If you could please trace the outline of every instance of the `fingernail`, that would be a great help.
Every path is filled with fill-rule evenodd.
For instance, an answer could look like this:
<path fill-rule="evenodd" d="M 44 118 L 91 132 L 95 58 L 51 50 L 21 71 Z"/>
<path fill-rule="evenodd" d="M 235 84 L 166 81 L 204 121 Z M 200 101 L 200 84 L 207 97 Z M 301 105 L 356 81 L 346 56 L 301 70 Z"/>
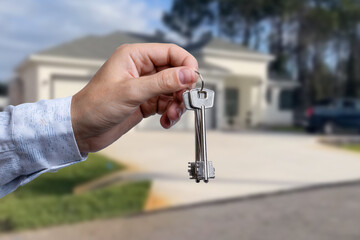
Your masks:
<path fill-rule="evenodd" d="M 171 121 L 170 120 L 167 116 L 164 118 L 165 122 L 165 128 L 167 128 L 171 127 Z"/>
<path fill-rule="evenodd" d="M 170 120 L 170 126 L 172 126 L 177 122 L 175 120 Z"/>
<path fill-rule="evenodd" d="M 187 84 L 192 82 L 192 73 L 190 69 L 189 69 L 184 68 L 180 70 L 178 74 L 180 82 L 183 84 Z"/>

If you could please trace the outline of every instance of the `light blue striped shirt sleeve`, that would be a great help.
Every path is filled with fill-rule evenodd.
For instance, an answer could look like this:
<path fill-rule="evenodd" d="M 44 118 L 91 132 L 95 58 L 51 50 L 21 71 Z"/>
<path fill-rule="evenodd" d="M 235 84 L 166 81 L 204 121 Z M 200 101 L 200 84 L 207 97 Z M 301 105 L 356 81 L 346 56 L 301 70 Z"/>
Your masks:
<path fill-rule="evenodd" d="M 4 112 L 0 112 L 0 198 L 29 182 L 44 172 L 55 171 L 59 169 L 82 161 L 86 159 L 88 155 L 80 153 L 73 132 L 70 113 L 71 97 L 60 99 L 44 100 L 34 103 L 29 103 L 7 107 Z"/>

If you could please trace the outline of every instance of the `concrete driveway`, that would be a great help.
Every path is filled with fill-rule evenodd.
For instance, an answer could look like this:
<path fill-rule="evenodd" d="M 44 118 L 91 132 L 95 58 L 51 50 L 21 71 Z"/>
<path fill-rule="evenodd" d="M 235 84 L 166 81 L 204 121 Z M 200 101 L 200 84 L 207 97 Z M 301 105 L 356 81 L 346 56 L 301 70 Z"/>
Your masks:
<path fill-rule="evenodd" d="M 188 179 L 187 166 L 187 161 L 194 161 L 194 132 L 164 131 L 131 131 L 117 142 L 101 152 L 130 166 L 137 171 L 131 173 L 135 178 L 152 180 L 152 186 L 150 196 L 147 205 L 148 210 L 172 206 L 178 206 L 258 194 L 280 191 L 313 185 L 358 179 L 360 179 L 360 154 L 330 147 L 320 144 L 316 136 L 296 134 L 286 134 L 247 132 L 238 133 L 224 132 L 208 132 L 208 159 L 213 161 L 216 171 L 216 178 L 208 183 L 197 183 Z"/>

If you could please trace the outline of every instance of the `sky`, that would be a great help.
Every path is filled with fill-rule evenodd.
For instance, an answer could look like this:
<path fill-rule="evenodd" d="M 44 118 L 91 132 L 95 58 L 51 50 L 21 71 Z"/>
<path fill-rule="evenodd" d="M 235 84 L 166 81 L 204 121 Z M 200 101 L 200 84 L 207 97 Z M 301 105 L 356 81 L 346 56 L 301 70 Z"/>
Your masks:
<path fill-rule="evenodd" d="M 59 0 L 0 0 L 0 82 L 9 80 L 13 75 L 13 71 L 16 66 L 30 54 L 89 34 L 102 35 L 120 30 L 146 33 L 150 33 L 158 29 L 166 29 L 161 21 L 162 14 L 171 7 L 172 0 Z"/>

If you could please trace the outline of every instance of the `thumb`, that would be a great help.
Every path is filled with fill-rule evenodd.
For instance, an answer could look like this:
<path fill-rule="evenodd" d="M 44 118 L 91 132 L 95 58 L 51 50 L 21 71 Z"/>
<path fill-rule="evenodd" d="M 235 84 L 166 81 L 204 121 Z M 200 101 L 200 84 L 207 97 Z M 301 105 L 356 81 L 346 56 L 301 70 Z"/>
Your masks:
<path fill-rule="evenodd" d="M 168 68 L 159 72 L 158 73 L 130 80 L 131 88 L 136 91 L 131 91 L 138 96 L 132 96 L 132 99 L 139 101 L 139 103 L 146 101 L 151 98 L 163 94 L 169 94 L 188 88 L 197 81 L 197 76 L 194 70 L 188 67 L 176 67 L 172 68 Z"/>

